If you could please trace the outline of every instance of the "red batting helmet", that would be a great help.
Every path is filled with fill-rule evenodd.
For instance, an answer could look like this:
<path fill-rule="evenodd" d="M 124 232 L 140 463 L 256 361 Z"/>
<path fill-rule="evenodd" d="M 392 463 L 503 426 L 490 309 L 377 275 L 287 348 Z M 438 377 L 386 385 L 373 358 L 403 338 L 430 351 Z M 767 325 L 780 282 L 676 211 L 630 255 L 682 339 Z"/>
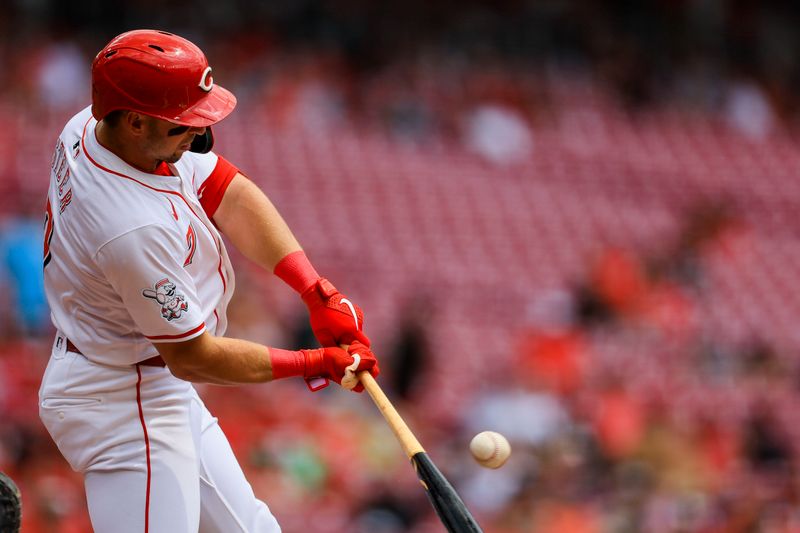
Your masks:
<path fill-rule="evenodd" d="M 154 30 L 136 30 L 121 34 L 108 43 L 96 56 L 92 65 L 92 114 L 99 121 L 111 112 L 120 109 L 128 109 L 186 126 L 199 127 L 209 126 L 225 118 L 236 106 L 236 98 L 227 90 L 215 84 L 206 57 L 198 47 L 186 39 L 167 32 Z"/>

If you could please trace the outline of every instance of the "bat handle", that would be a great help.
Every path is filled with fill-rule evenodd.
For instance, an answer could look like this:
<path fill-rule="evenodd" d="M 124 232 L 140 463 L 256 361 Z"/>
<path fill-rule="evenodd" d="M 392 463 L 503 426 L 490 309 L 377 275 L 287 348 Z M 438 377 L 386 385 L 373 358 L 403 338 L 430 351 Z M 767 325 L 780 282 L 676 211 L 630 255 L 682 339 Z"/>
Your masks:
<path fill-rule="evenodd" d="M 411 459 L 418 453 L 425 451 L 410 429 L 396 410 L 373 377 L 368 371 L 362 371 L 357 373 L 358 378 L 371 397 L 376 406 L 394 433 L 407 457 Z M 356 328 L 358 329 L 358 319 L 354 309 L 350 306 L 355 322 Z M 348 345 L 344 344 L 340 344 L 341 348 L 347 351 Z"/>
<path fill-rule="evenodd" d="M 384 393 L 371 374 L 367 371 L 362 371 L 357 374 L 360 381 L 391 428 L 408 458 L 410 459 L 418 453 L 425 451 L 419 442 Z"/>

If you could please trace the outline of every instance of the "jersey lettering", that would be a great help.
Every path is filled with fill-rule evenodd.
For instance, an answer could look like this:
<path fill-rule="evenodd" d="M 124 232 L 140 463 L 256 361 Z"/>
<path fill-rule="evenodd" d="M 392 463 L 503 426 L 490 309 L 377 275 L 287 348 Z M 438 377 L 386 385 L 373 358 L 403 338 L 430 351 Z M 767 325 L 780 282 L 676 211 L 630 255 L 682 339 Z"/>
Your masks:
<path fill-rule="evenodd" d="M 60 213 L 63 213 L 67 206 L 71 203 L 73 194 L 72 189 L 68 189 L 64 197 L 60 199 L 59 204 L 59 209 Z"/>
<path fill-rule="evenodd" d="M 59 182 L 58 187 L 58 191 L 60 197 L 64 194 L 64 188 L 69 181 L 70 177 L 70 171 L 68 167 L 61 182 Z"/>
<path fill-rule="evenodd" d="M 51 163 L 51 169 L 53 177 L 58 187 L 59 205 L 59 209 L 62 213 L 72 201 L 72 188 L 67 186 L 70 180 L 70 170 L 66 151 L 63 143 L 59 140 L 54 153 L 53 159 Z"/>
<path fill-rule="evenodd" d="M 51 161 L 51 170 L 55 171 L 58 165 L 60 165 L 64 155 L 64 147 L 63 142 L 59 141 L 56 146 L 53 157 Z"/>

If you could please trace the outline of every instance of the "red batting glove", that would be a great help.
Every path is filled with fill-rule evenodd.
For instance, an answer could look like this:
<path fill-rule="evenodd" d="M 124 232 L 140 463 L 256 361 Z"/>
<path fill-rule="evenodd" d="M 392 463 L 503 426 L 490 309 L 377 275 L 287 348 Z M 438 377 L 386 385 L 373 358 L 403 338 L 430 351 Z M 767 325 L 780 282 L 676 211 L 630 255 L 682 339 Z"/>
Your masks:
<path fill-rule="evenodd" d="M 355 360 L 352 354 L 359 354 L 360 362 L 354 372 L 368 371 L 376 378 L 380 372 L 376 358 L 370 349 L 356 340 L 348 347 L 347 351 L 338 347 L 329 347 L 312 350 L 301 350 L 306 358 L 306 365 L 305 378 L 321 377 L 331 379 L 340 385 L 347 369 Z M 361 393 L 365 388 L 359 383 L 353 390 Z"/>
<path fill-rule="evenodd" d="M 331 347 L 293 351 L 270 348 L 271 366 L 274 379 L 296 376 L 305 377 L 309 387 L 313 391 L 319 390 L 327 386 L 329 378 L 340 384 L 348 369 L 355 361 L 353 355 L 357 355 L 361 358 L 357 368 L 351 369 L 355 374 L 366 369 L 376 378 L 380 371 L 375 356 L 368 347 L 356 341 L 349 346 L 347 350 L 339 347 Z M 363 386 L 359 383 L 353 390 L 357 392 L 363 392 Z"/>
<path fill-rule="evenodd" d="M 299 293 L 309 310 L 311 327 L 316 337 L 322 345 L 328 347 L 350 344 L 354 341 L 358 341 L 366 346 L 370 346 L 370 340 L 363 332 L 364 315 L 360 308 L 345 297 L 327 280 L 320 277 L 309 261 L 304 252 L 301 250 L 290 253 L 275 265 L 274 273 Z"/>
<path fill-rule="evenodd" d="M 363 332 L 363 324 L 364 318 L 363 311 L 338 291 L 327 279 L 321 278 L 313 285 L 304 291 L 301 296 L 309 310 L 311 327 L 316 337 L 323 346 L 337 346 L 341 344 L 352 344 L 355 340 L 369 348 L 370 340 Z"/>

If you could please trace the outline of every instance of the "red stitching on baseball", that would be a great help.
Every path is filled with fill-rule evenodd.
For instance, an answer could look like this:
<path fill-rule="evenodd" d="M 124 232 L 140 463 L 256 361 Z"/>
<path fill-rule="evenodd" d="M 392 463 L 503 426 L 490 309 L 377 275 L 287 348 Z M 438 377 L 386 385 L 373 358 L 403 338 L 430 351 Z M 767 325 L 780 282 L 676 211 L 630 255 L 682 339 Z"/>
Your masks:
<path fill-rule="evenodd" d="M 494 450 L 492 454 L 487 460 L 487 461 L 492 459 L 496 457 L 499 452 L 499 443 L 495 436 L 492 434 L 489 436 L 494 444 Z"/>

